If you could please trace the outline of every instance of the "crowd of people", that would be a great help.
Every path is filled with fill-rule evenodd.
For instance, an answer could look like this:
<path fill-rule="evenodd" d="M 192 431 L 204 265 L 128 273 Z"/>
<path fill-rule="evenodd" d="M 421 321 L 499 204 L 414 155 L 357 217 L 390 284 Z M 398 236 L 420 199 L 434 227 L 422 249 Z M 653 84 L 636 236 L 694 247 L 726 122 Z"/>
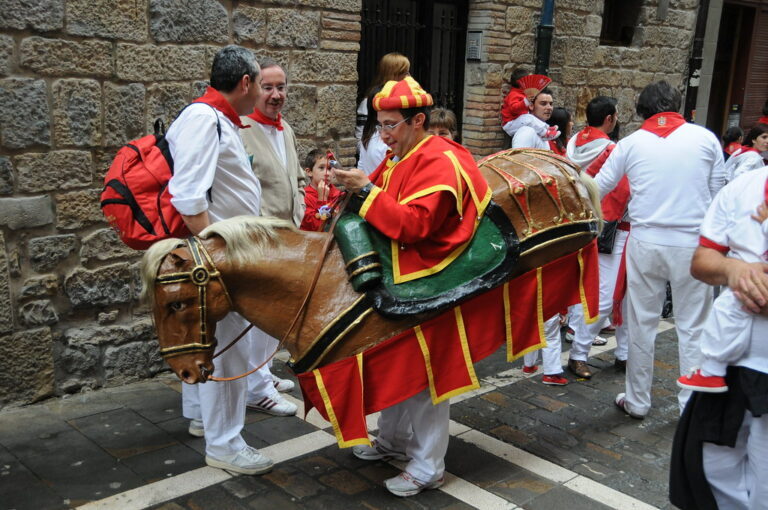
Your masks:
<path fill-rule="evenodd" d="M 562 327 L 569 326 L 574 331 L 567 369 L 579 379 L 590 379 L 589 352 L 604 327 L 616 328 L 615 367 L 626 372 L 626 390 L 615 397 L 615 406 L 634 419 L 643 419 L 650 411 L 656 333 L 667 284 L 671 284 L 679 352 L 681 413 L 692 392 L 727 392 L 733 366 L 749 371 L 752 378 L 736 387 L 764 384 L 768 376 L 768 349 L 757 340 L 765 338 L 768 279 L 765 274 L 766 234 L 766 152 L 768 148 L 768 124 L 758 123 L 744 135 L 728 129 L 721 144 L 712 132 L 682 119 L 680 92 L 663 80 L 647 86 L 639 96 L 635 109 L 644 121 L 640 129 L 618 141 L 617 100 L 606 96 L 594 97 L 585 108 L 587 125 L 574 134 L 572 114 L 556 104 L 548 78 L 518 70 L 511 77 L 512 88 L 501 108 L 501 127 L 511 138 L 511 147 L 549 150 L 579 166 L 600 188 L 605 225 L 599 241 L 599 322 L 587 324 L 580 305 L 545 321 L 547 344 L 542 350 L 544 385 L 569 384 L 560 361 Z M 396 243 L 391 244 L 407 276 L 441 271 L 447 256 L 468 243 L 477 211 L 470 192 L 490 193 L 471 153 L 456 141 L 459 130 L 455 113 L 435 106 L 431 95 L 411 76 L 409 60 L 395 52 L 382 57 L 375 80 L 357 106 L 358 167 L 341 169 L 332 152 L 319 146 L 300 159 L 293 131 L 281 114 L 287 99 L 288 75 L 279 63 L 265 59 L 258 65 L 251 51 L 234 45 L 221 49 L 214 57 L 209 90 L 175 119 L 166 135 L 176 168 L 169 185 L 173 203 L 194 235 L 214 222 L 242 214 L 277 216 L 304 230 L 321 230 L 329 223 L 343 188 L 351 197 L 349 208 Z M 278 342 L 254 327 L 246 339 L 217 359 L 217 371 L 226 377 L 262 365 L 247 380 L 182 387 L 184 416 L 190 419 L 189 434 L 205 437 L 207 464 L 249 475 L 267 472 L 273 461 L 245 443 L 241 433 L 247 408 L 280 416 L 294 415 L 297 407 L 279 394 L 293 389 L 293 382 L 272 375 L 269 363 Z M 400 475 L 385 481 L 386 488 L 399 497 L 442 486 L 448 442 L 449 402 L 433 405 L 427 390 L 381 412 L 378 435 L 371 445 L 354 446 L 353 454 L 364 460 L 395 459 L 408 463 Z M 755 403 L 740 407 L 745 419 L 737 425 L 736 442 L 713 442 L 704 449 L 703 467 L 720 508 L 748 508 L 768 485 L 768 462 L 749 453 L 755 444 L 768 449 L 768 423 Z M 234 338 L 248 323 L 234 311 L 217 324 L 217 335 Z M 538 351 L 525 355 L 523 373 L 538 372 Z M 725 463 L 749 465 L 741 475 L 720 473 Z M 727 287 L 713 303 L 713 284 Z M 459 173 L 466 182 L 456 186 Z"/>

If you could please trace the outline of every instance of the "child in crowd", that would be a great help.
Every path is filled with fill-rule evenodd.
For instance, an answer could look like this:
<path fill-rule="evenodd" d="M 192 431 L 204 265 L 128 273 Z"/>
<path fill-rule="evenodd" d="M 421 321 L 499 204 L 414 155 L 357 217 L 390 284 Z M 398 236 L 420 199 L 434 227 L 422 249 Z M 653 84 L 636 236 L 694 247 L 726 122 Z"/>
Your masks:
<path fill-rule="evenodd" d="M 304 217 L 299 229 L 310 231 L 320 231 L 332 213 L 332 205 L 341 193 L 330 181 L 330 174 L 331 168 L 329 164 L 326 152 L 319 149 L 312 149 L 305 158 L 303 166 L 310 181 L 305 190 L 305 203 L 306 207 Z"/>
<path fill-rule="evenodd" d="M 430 117 L 428 133 L 432 135 L 445 137 L 451 140 L 455 141 L 457 134 L 457 119 L 455 113 L 448 109 L 439 107 L 433 109 L 430 113 Z"/>
<path fill-rule="evenodd" d="M 723 145 L 724 159 L 726 162 L 732 154 L 742 147 L 741 143 L 743 140 L 743 130 L 737 126 L 730 126 L 725 132 L 722 137 Z"/>
<path fill-rule="evenodd" d="M 732 290 L 725 286 L 716 299 L 701 335 L 700 342 L 703 361 L 700 368 L 689 375 L 683 375 L 676 381 L 679 387 L 701 392 L 720 393 L 729 391 L 725 379 L 727 366 L 736 364 L 749 350 L 752 333 L 752 314 L 744 309 Z M 744 181 L 737 180 L 722 189 L 716 197 L 701 226 L 701 246 L 718 250 L 734 258 L 750 263 L 768 261 L 768 204 L 764 202 L 750 218 L 729 215 L 728 211 L 734 209 L 733 204 L 723 203 L 731 201 L 738 203 L 743 195 Z M 761 224 L 761 236 L 757 234 L 748 224 L 755 220 Z"/>
<path fill-rule="evenodd" d="M 547 141 L 556 139 L 561 135 L 556 126 L 550 126 L 530 113 L 529 107 L 532 102 L 532 98 L 527 97 L 524 88 L 519 81 L 531 74 L 523 68 L 518 68 L 511 74 L 510 81 L 512 88 L 505 98 L 501 112 L 503 130 L 511 137 L 523 126 L 530 126 L 543 139 Z M 540 87 L 543 89 L 546 83 Z"/>

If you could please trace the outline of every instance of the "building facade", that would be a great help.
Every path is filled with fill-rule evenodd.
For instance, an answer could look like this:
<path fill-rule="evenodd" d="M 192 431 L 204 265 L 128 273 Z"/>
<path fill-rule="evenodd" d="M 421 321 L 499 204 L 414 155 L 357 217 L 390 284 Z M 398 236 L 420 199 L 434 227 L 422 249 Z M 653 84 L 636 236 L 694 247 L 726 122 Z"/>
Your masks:
<path fill-rule="evenodd" d="M 289 98 L 285 116 L 298 135 L 301 155 L 316 146 L 333 148 L 346 165 L 355 162 L 355 100 L 364 92 L 377 57 L 390 51 L 410 52 L 413 75 L 460 116 L 463 142 L 478 158 L 506 147 L 510 143 L 500 128 L 499 111 L 509 74 L 517 64 L 534 65 L 537 26 L 543 0 L 386 1 L 378 0 L 197 0 L 186 2 L 171 0 L 7 0 L 0 14 L 0 356 L 6 363 L 0 375 L 0 407 L 147 377 L 163 370 L 147 307 L 139 302 L 138 253 L 124 247 L 105 223 L 97 203 L 104 175 L 118 147 L 149 132 L 156 117 L 169 124 L 177 112 L 204 89 L 213 54 L 221 46 L 235 42 L 282 62 L 289 74 Z M 574 112 L 577 127 L 584 122 L 584 109 L 590 98 L 601 93 L 618 98 L 624 134 L 640 124 L 633 113 L 636 95 L 646 84 L 664 78 L 682 89 L 687 78 L 699 0 L 569 0 L 556 3 L 550 65 L 555 102 Z M 390 32 L 400 28 L 414 37 L 383 43 L 370 28 L 376 15 L 398 18 L 386 9 L 400 9 L 400 21 L 385 25 Z M 427 17 L 405 28 L 419 12 Z"/>

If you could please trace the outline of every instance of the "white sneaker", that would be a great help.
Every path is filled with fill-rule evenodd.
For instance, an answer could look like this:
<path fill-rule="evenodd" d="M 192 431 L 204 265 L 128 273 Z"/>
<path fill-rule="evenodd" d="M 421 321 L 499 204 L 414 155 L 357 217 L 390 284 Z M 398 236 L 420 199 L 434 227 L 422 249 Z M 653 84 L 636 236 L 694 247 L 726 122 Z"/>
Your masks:
<path fill-rule="evenodd" d="M 297 410 L 297 406 L 283 397 L 279 393 L 275 393 L 272 397 L 264 397 L 258 400 L 251 400 L 246 402 L 246 406 L 251 409 L 277 416 L 292 416 L 296 414 Z"/>
<path fill-rule="evenodd" d="M 287 379 L 282 379 L 278 377 L 273 374 L 272 376 L 273 382 L 275 388 L 279 392 L 289 392 L 293 390 L 296 384 L 291 380 Z"/>
<path fill-rule="evenodd" d="M 358 458 L 364 460 L 392 460 L 390 459 L 406 462 L 411 460 L 405 453 L 386 448 L 375 439 L 371 442 L 371 446 L 365 445 L 355 445 L 352 449 L 353 454 Z"/>
<path fill-rule="evenodd" d="M 424 490 L 432 489 L 436 489 L 442 486 L 444 482 L 444 478 L 442 477 L 432 482 L 426 483 L 415 478 L 406 471 L 402 471 L 398 476 L 385 480 L 385 486 L 391 493 L 397 496 L 404 497 L 412 496 L 418 494 Z"/>
<path fill-rule="evenodd" d="M 207 465 L 213 467 L 248 475 L 252 475 L 265 473 L 271 470 L 273 466 L 273 461 L 254 448 L 247 446 L 238 453 L 220 458 L 215 458 L 206 454 L 205 460 Z"/>
<path fill-rule="evenodd" d="M 192 419 L 189 424 L 188 432 L 191 436 L 198 437 L 204 437 L 204 426 L 201 420 Z"/>

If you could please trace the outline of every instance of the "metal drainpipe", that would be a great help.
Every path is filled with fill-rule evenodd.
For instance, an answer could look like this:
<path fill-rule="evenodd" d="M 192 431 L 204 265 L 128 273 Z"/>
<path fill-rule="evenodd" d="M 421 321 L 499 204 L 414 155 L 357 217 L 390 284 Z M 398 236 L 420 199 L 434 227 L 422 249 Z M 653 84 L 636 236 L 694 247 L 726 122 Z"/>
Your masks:
<path fill-rule="evenodd" d="M 709 5 L 709 0 L 701 0 L 698 11 L 697 20 L 692 49 L 691 56 L 689 60 L 688 77 L 686 87 L 684 114 L 685 119 L 690 122 L 695 122 L 695 113 L 703 60 L 703 48 L 706 31 Z"/>
<path fill-rule="evenodd" d="M 535 70 L 536 74 L 548 75 L 552 40 L 554 28 L 553 21 L 555 0 L 543 0 L 543 4 L 540 21 L 537 28 L 536 47 L 536 57 Z"/>

